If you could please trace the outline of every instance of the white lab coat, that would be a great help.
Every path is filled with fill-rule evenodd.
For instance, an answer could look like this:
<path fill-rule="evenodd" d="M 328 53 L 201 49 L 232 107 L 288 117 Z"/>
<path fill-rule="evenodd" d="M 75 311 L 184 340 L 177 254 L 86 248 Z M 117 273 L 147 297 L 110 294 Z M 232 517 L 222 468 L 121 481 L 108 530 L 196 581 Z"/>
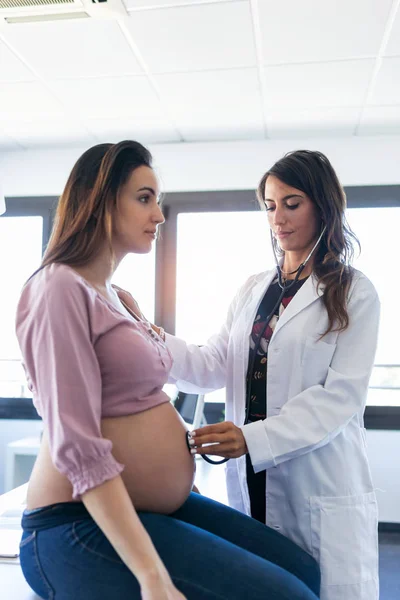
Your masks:
<path fill-rule="evenodd" d="M 167 344 L 174 358 L 170 381 L 183 391 L 203 393 L 226 386 L 226 418 L 242 428 L 255 472 L 266 469 L 266 523 L 291 539 L 317 559 L 321 567 L 322 579 L 321 600 L 378 600 L 378 572 L 377 503 L 368 465 L 363 417 L 369 380 L 375 356 L 380 307 L 378 296 L 371 282 L 357 270 L 349 294 L 349 328 L 341 333 L 331 332 L 319 340 L 328 325 L 327 313 L 313 276 L 309 278 L 294 297 L 279 319 L 269 345 L 267 381 L 267 419 L 243 426 L 245 411 L 245 379 L 248 363 L 250 333 L 259 304 L 275 275 L 275 270 L 251 277 L 234 298 L 225 323 L 218 334 L 212 337 L 205 346 L 188 345 L 182 340 L 167 334 Z M 226 473 L 229 504 L 239 510 L 250 515 L 250 505 L 246 477 L 245 456 L 227 462 Z"/>

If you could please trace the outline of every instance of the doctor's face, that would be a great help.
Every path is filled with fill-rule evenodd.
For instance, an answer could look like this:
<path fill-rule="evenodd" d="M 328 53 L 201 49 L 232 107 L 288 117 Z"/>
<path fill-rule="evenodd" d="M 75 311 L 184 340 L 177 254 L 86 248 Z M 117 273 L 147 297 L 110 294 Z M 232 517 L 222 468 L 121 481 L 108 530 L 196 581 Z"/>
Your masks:
<path fill-rule="evenodd" d="M 269 175 L 265 184 L 264 201 L 268 215 L 269 225 L 283 252 L 305 252 L 310 251 L 317 239 L 321 228 L 321 221 L 316 206 L 305 193 L 284 183 L 275 176 Z"/>

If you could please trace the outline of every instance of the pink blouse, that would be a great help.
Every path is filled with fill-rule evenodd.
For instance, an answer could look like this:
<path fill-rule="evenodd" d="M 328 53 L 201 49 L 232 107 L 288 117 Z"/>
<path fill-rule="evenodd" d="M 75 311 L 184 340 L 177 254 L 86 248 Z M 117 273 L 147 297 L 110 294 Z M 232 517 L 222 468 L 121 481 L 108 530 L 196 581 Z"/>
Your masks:
<path fill-rule="evenodd" d="M 23 289 L 17 310 L 16 329 L 29 386 L 33 395 L 33 401 L 47 428 L 52 459 L 57 469 L 68 477 L 73 487 L 73 497 L 77 498 L 88 490 L 119 474 L 125 468 L 112 456 L 112 443 L 101 435 L 101 418 L 130 415 L 144 411 L 170 400 L 162 390 L 172 364 L 172 358 L 165 344 L 146 321 L 139 321 L 122 313 L 70 267 L 60 264 L 53 264 L 44 268 L 31 278 Z"/>

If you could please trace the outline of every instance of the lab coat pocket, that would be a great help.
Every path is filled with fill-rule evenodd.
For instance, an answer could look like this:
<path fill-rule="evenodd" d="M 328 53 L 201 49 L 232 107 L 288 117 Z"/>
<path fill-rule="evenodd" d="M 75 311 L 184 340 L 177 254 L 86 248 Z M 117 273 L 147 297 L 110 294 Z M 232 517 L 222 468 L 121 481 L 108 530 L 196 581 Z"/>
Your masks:
<path fill-rule="evenodd" d="M 319 384 L 324 384 L 326 379 L 331 361 L 336 348 L 336 344 L 330 344 L 321 340 L 311 337 L 307 337 L 305 345 L 302 360 L 302 379 L 303 389 Z"/>
<path fill-rule="evenodd" d="M 334 497 L 310 497 L 311 531 L 311 541 L 313 553 L 320 565 L 323 585 L 355 585 L 378 577 L 378 512 L 376 499 L 374 491 L 356 496 Z"/>

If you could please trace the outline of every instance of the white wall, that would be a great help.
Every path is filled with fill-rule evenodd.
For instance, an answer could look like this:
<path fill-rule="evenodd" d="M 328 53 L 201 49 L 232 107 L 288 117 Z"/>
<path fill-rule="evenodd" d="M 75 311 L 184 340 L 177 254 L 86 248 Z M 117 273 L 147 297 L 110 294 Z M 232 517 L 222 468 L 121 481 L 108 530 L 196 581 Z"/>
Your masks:
<path fill-rule="evenodd" d="M 400 136 L 382 137 L 361 137 L 302 140 L 230 142 L 178 144 L 165 144 L 150 146 L 165 191 L 194 191 L 251 189 L 255 188 L 262 174 L 287 151 L 300 148 L 317 149 L 327 154 L 344 185 L 400 184 Z M 5 196 L 20 196 L 60 195 L 69 172 L 76 160 L 86 148 L 42 149 L 0 153 L 0 170 Z"/>

